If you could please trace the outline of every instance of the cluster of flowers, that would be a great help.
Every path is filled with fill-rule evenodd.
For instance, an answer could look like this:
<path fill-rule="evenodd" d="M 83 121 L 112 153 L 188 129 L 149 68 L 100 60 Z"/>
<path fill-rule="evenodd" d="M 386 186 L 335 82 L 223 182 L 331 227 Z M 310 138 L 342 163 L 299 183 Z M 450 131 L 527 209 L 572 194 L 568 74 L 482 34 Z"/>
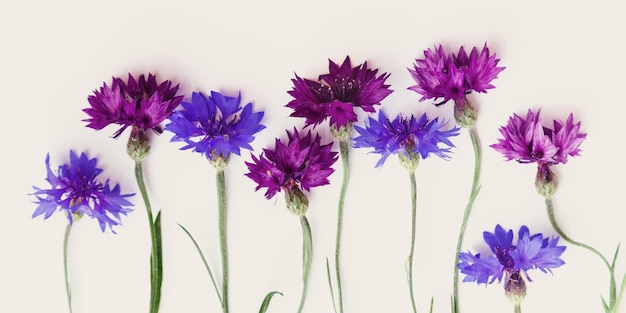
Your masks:
<path fill-rule="evenodd" d="M 415 170 L 421 160 L 433 155 L 448 160 L 454 147 L 452 140 L 464 128 L 469 130 L 475 150 L 476 162 L 472 191 L 461 227 L 455 262 L 453 311 L 457 311 L 456 276 L 458 271 L 466 276 L 463 281 L 489 284 L 504 279 L 505 292 L 517 307 L 527 292 L 524 277 L 530 280 L 526 272 L 535 268 L 547 273 L 565 263 L 561 258 L 566 247 L 558 245 L 559 237 L 549 238 L 539 234 L 531 234 L 526 226 L 520 227 L 517 243 L 513 245 L 513 232 L 497 224 L 494 233 L 484 232 L 484 239 L 494 255 L 486 256 L 460 251 L 467 217 L 479 190 L 480 150 L 474 127 L 478 114 L 468 97 L 471 92 L 485 93 L 493 87 L 492 82 L 504 68 L 486 46 L 481 49 L 473 48 L 469 54 L 462 46 L 457 53 L 446 53 L 441 45 L 424 51 L 424 57 L 416 60 L 409 72 L 417 84 L 407 88 L 421 95 L 419 101 L 432 100 L 438 106 L 453 100 L 455 125 L 423 113 L 390 117 L 381 109 L 359 125 L 359 109 L 367 113 L 375 113 L 376 108 L 392 91 L 386 81 L 390 74 L 369 68 L 367 62 L 353 67 L 349 56 L 340 65 L 329 59 L 329 71 L 312 80 L 295 75 L 293 87 L 288 93 L 293 99 L 285 105 L 293 110 L 291 116 L 305 119 L 305 129 L 286 130 L 286 138 L 276 138 L 274 147 L 265 149 L 245 163 L 249 171 L 245 175 L 257 183 L 256 190 L 265 189 L 265 198 L 270 199 L 283 191 L 287 209 L 301 219 L 303 230 L 303 291 L 298 313 L 304 305 L 312 252 L 312 237 L 306 216 L 311 188 L 328 184 L 335 163 L 341 156 L 344 178 L 339 201 L 335 269 L 339 312 L 343 312 L 339 259 L 343 203 L 348 181 L 350 148 L 366 148 L 381 156 L 375 167 L 381 167 L 391 155 L 397 155 L 401 164 L 410 174 L 412 193 L 413 230 L 407 271 L 411 300 L 414 309 L 412 270 L 415 230 Z M 217 171 L 223 279 L 221 291 L 216 288 L 224 313 L 228 312 L 228 262 L 226 255 L 225 208 L 223 175 L 232 154 L 241 155 L 242 150 L 253 150 L 252 143 L 256 134 L 266 128 L 261 122 L 265 112 L 254 112 L 251 102 L 241 106 L 241 94 L 233 98 L 211 90 L 209 97 L 200 92 L 193 92 L 188 102 L 178 92 L 179 86 L 167 80 L 158 84 L 155 75 L 134 77 L 129 74 L 127 81 L 114 77 L 110 86 L 106 83 L 87 98 L 90 106 L 84 110 L 88 127 L 99 130 L 113 124 L 121 126 L 111 137 L 117 138 L 130 126 L 127 154 L 136 162 L 135 174 L 148 212 L 153 240 L 151 312 L 158 312 L 160 292 L 161 259 L 159 214 L 153 219 L 140 165 L 150 151 L 149 130 L 159 135 L 165 130 L 173 133 L 172 142 L 185 142 L 181 150 L 191 150 L 204 156 Z M 122 216 L 132 211 L 131 194 L 123 194 L 117 184 L 111 188 L 109 181 L 100 179 L 96 159 L 70 151 L 70 163 L 59 166 L 56 175 L 50 168 L 49 156 L 46 160 L 48 189 L 34 188 L 38 206 L 33 215 L 48 218 L 57 210 L 67 215 L 70 225 L 83 215 L 97 219 L 103 232 L 120 224 Z M 538 164 L 536 185 L 539 193 L 549 200 L 556 190 L 556 178 L 550 167 L 578 155 L 585 136 L 571 114 L 565 122 L 554 120 L 552 128 L 542 125 L 539 111 L 529 110 L 525 118 L 514 114 L 500 131 L 503 137 L 491 146 L 508 160 Z M 324 143 L 315 129 L 327 120 L 340 148 L 339 154 L 333 150 L 333 142 Z M 555 229 L 564 240 L 571 241 L 560 230 L 550 214 Z M 612 300 L 613 309 L 618 305 Z"/>

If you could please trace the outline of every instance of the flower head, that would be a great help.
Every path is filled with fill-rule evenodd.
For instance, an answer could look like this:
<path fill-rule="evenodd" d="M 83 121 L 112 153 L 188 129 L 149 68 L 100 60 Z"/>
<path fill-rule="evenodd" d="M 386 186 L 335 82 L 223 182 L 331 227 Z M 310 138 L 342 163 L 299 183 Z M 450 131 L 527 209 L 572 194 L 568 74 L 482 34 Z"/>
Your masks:
<path fill-rule="evenodd" d="M 287 144 L 276 138 L 274 149 L 263 149 L 263 153 L 258 158 L 252 154 L 252 162 L 246 162 L 249 171 L 246 175 L 259 185 L 255 189 L 268 188 L 264 195 L 268 200 L 281 190 L 285 191 L 287 199 L 294 199 L 300 202 L 307 202 L 303 198 L 302 190 L 310 191 L 310 188 L 329 184 L 328 176 L 334 172 L 332 166 L 337 159 L 337 153 L 331 151 L 332 144 L 321 145 L 320 136 L 316 134 L 313 139 L 310 131 L 302 137 L 295 128 L 292 134 L 287 130 Z"/>
<path fill-rule="evenodd" d="M 357 116 L 353 108 L 358 107 L 367 112 L 374 112 L 374 105 L 377 105 L 392 92 L 384 81 L 390 76 L 385 73 L 377 76 L 378 69 L 368 69 L 367 62 L 352 68 L 349 56 L 344 61 L 340 66 L 329 60 L 329 73 L 319 76 L 319 82 L 301 78 L 297 75 L 292 81 L 294 85 L 292 90 L 288 92 L 293 98 L 286 106 L 295 110 L 290 116 L 306 118 L 306 124 L 315 126 L 329 117 L 330 125 L 337 129 L 344 127 L 356 121 Z"/>
<path fill-rule="evenodd" d="M 408 88 L 422 95 L 421 101 L 429 99 L 442 99 L 440 105 L 450 100 L 457 101 L 464 99 L 465 95 L 474 91 L 482 93 L 494 87 L 491 83 L 505 67 L 497 67 L 500 59 L 496 59 L 495 55 L 490 55 L 486 43 L 480 53 L 475 46 L 468 56 L 463 46 L 457 54 L 446 54 L 440 45 L 433 50 L 429 49 L 424 51 L 424 58 L 415 60 L 413 69 L 408 69 L 412 77 L 417 84 Z"/>
<path fill-rule="evenodd" d="M 498 143 L 490 145 L 495 150 L 503 154 L 506 160 L 515 160 L 521 163 L 536 163 L 552 165 L 561 163 L 566 164 L 568 156 L 577 156 L 580 152 L 579 146 L 586 137 L 585 133 L 580 132 L 580 122 L 574 124 L 573 114 L 570 114 L 564 123 L 558 120 L 553 120 L 553 128 L 546 127 L 541 124 L 540 115 L 540 111 L 534 112 L 529 109 L 525 118 L 515 114 L 509 118 L 508 124 L 498 129 L 504 138 L 498 139 Z"/>
<path fill-rule="evenodd" d="M 129 207 L 134 204 L 125 199 L 135 194 L 121 194 L 118 183 L 111 189 L 108 179 L 103 182 L 97 179 L 103 169 L 97 168 L 97 158 L 88 158 L 86 154 L 82 153 L 78 156 L 70 150 L 70 162 L 59 166 L 56 175 L 50 168 L 49 156 L 46 156 L 47 180 L 51 185 L 50 189 L 43 189 L 36 187 L 34 194 L 37 198 L 38 207 L 33 214 L 33 218 L 43 214 L 45 220 L 57 210 L 65 212 L 71 225 L 73 218 L 86 215 L 98 220 L 102 232 L 108 226 L 113 232 L 112 227 L 120 224 L 120 217 L 133 210 Z"/>
<path fill-rule="evenodd" d="M 155 75 L 149 74 L 147 80 L 142 73 L 137 81 L 130 73 L 126 84 L 121 78 L 114 77 L 110 87 L 105 83 L 99 90 L 94 90 L 94 94 L 87 97 L 91 107 L 82 110 L 91 117 L 83 121 L 88 122 L 88 127 L 98 130 L 102 129 L 110 124 L 117 124 L 122 126 L 112 136 L 116 138 L 129 126 L 137 127 L 141 132 L 151 129 L 160 134 L 162 130 L 160 123 L 169 116 L 182 100 L 183 96 L 177 96 L 178 85 L 173 87 L 171 82 L 167 81 L 157 84 Z"/>
<path fill-rule="evenodd" d="M 475 282 L 479 284 L 491 284 L 497 279 L 499 283 L 504 276 L 507 295 L 514 301 L 521 301 L 526 291 L 523 275 L 530 281 L 527 271 L 537 269 L 545 273 L 550 272 L 554 268 L 559 267 L 565 263 L 560 257 L 565 250 L 566 246 L 558 246 L 559 237 L 553 238 L 544 238 L 541 233 L 530 235 L 528 228 L 524 225 L 519 229 L 517 244 L 513 245 L 513 231 L 505 229 L 498 224 L 493 232 L 483 232 L 484 239 L 493 254 L 488 256 L 483 256 L 469 252 L 460 252 L 458 268 L 465 275 L 464 282 Z"/>
<path fill-rule="evenodd" d="M 438 118 L 430 120 L 426 114 L 423 114 L 418 118 L 412 115 L 409 117 L 398 116 L 390 121 L 388 117 L 380 110 L 378 116 L 378 120 L 371 117 L 368 118 L 369 125 L 363 128 L 355 125 L 355 129 L 359 134 L 353 141 L 353 146 L 356 147 L 374 148 L 372 152 L 380 154 L 381 158 L 375 166 L 380 167 L 391 154 L 398 154 L 402 157 L 413 158 L 420 158 L 425 159 L 431 154 L 445 159 L 449 158 L 450 147 L 455 147 L 450 140 L 450 137 L 458 135 L 460 129 L 456 127 L 446 130 L 442 130 L 442 127 L 446 125 L 446 122 L 439 122 Z"/>
<path fill-rule="evenodd" d="M 234 97 L 227 97 L 213 90 L 208 98 L 201 93 L 193 92 L 191 102 L 182 102 L 182 109 L 174 112 L 169 118 L 171 122 L 166 125 L 165 129 L 174 133 L 171 141 L 183 141 L 187 144 L 180 149 L 182 150 L 191 149 L 202 154 L 208 159 L 214 161 L 220 158 L 228 160 L 230 153 L 240 155 L 241 148 L 252 150 L 250 143 L 254 140 L 254 134 L 266 128 L 260 122 L 265 112 L 253 112 L 251 103 L 246 104 L 242 109 L 240 105 L 242 96 Z"/>

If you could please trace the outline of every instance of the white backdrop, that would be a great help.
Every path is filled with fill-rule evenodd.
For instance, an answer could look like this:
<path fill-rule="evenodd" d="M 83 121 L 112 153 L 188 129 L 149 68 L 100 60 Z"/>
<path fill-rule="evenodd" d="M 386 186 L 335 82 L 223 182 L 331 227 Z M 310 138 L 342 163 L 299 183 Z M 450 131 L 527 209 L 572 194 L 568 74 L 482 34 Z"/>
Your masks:
<path fill-rule="evenodd" d="M 380 106 L 391 115 L 427 112 L 451 119 L 451 104 L 435 109 L 429 101 L 418 103 L 419 95 L 405 88 L 414 84 L 406 68 L 426 49 L 440 43 L 448 50 L 487 44 L 506 67 L 487 94 L 471 95 L 479 110 L 478 130 L 484 153 L 482 187 L 467 228 L 464 250 L 485 251 L 481 233 L 499 223 L 508 229 L 528 225 L 531 231 L 553 235 L 541 197 L 534 191 L 535 166 L 503 161 L 503 157 L 488 146 L 499 137 L 498 129 L 511 114 L 541 108 L 543 119 L 564 118 L 572 111 L 587 135 L 581 156 L 555 168 L 562 184 L 554 199 L 556 213 L 565 231 L 610 257 L 619 242 L 626 242 L 623 178 L 626 173 L 623 138 L 619 128 L 624 121 L 626 6 L 624 1 L 368 1 L 118 1 L 62 1 L 0 2 L 0 87 L 3 96 L 0 129 L 4 139 L 0 165 L 0 194 L 4 215 L 0 222 L 0 312 L 67 312 L 62 267 L 62 241 L 66 218 L 58 213 L 46 221 L 30 218 L 34 208 L 31 185 L 45 186 L 44 156 L 49 152 L 53 166 L 67 161 L 69 148 L 98 157 L 105 176 L 121 184 L 123 191 L 139 193 L 133 176 L 133 163 L 125 154 L 126 133 L 118 140 L 108 138 L 117 128 L 95 131 L 85 127 L 87 96 L 113 77 L 151 72 L 180 84 L 182 93 L 216 90 L 233 96 L 241 89 L 243 100 L 265 111 L 265 128 L 253 143 L 256 154 L 294 126 L 302 126 L 302 119 L 286 118 L 291 110 L 285 107 L 294 72 L 309 79 L 327 71 L 328 58 L 340 63 L 349 54 L 354 65 L 364 62 L 389 74 L 393 92 Z M 410 200 L 408 176 L 393 157 L 379 171 L 374 166 L 379 157 L 361 149 L 351 149 L 352 174 L 345 206 L 342 268 L 345 312 L 410 312 L 410 305 L 403 264 L 409 252 Z M 146 179 L 154 208 L 162 210 L 164 265 L 161 312 L 219 312 L 219 304 L 198 255 L 177 222 L 187 227 L 197 238 L 219 278 L 215 172 L 201 155 L 179 150 L 181 144 L 168 142 L 172 134 L 152 138 L 153 149 L 145 163 Z M 256 312 L 265 293 L 275 289 L 285 294 L 273 299 L 269 312 L 295 312 L 301 289 L 301 237 L 299 221 L 286 210 L 282 196 L 268 202 L 244 174 L 251 153 L 246 152 L 232 158 L 226 171 L 231 265 L 231 312 Z M 75 312 L 147 312 L 149 294 L 149 234 L 145 210 L 137 194 L 135 209 L 113 233 L 101 233 L 95 221 L 84 218 L 71 233 L 69 262 Z M 469 137 L 465 131 L 453 140 L 457 146 L 450 161 L 428 158 L 417 169 L 418 225 L 414 276 L 418 309 L 425 313 L 431 296 L 435 296 L 435 312 L 448 312 L 456 237 L 471 184 L 473 156 Z M 602 312 L 600 295 L 608 296 L 608 273 L 598 258 L 587 251 L 569 245 L 563 257 L 567 264 L 550 274 L 532 273 L 523 312 Z M 313 231 L 314 254 L 306 312 L 332 312 L 324 261 L 334 253 L 337 201 L 342 178 L 340 161 L 328 186 L 313 189 L 308 215 Z M 501 285 L 479 286 L 466 283 L 459 288 L 462 312 L 512 312 Z M 626 255 L 621 255 L 617 273 L 626 271 Z M 318 130 L 328 139 L 326 123 Z"/>

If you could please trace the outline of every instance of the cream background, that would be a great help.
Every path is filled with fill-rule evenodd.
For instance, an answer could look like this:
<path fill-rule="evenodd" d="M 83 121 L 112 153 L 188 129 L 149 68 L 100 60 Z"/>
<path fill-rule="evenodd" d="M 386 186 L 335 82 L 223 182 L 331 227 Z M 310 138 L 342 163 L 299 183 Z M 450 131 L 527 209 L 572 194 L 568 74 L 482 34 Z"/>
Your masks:
<path fill-rule="evenodd" d="M 45 186 L 44 156 L 49 153 L 54 167 L 68 160 L 68 150 L 86 151 L 99 159 L 106 175 L 128 192 L 138 192 L 132 173 L 133 164 L 123 151 L 128 132 L 116 141 L 110 138 L 116 127 L 97 132 L 84 126 L 86 97 L 112 77 L 151 72 L 180 84 L 183 92 L 215 90 L 232 95 L 241 89 L 243 100 L 266 112 L 266 128 L 253 143 L 256 153 L 303 120 L 286 118 L 291 111 L 285 107 L 294 72 L 309 79 L 327 71 L 328 57 L 339 63 L 349 54 L 355 65 L 364 62 L 392 75 L 388 80 L 395 92 L 383 101 L 382 107 L 388 114 L 425 112 L 451 119 L 451 104 L 437 109 L 428 102 L 418 103 L 419 95 L 405 89 L 414 83 L 406 70 L 423 50 L 441 42 L 447 50 L 482 45 L 485 41 L 506 67 L 489 93 L 472 95 L 480 110 L 478 128 L 484 155 L 482 186 L 467 229 L 464 250 L 485 251 L 481 233 L 500 223 L 508 229 L 528 225 L 531 231 L 552 234 L 542 199 L 534 192 L 535 166 L 507 162 L 489 146 L 500 136 L 497 130 L 513 113 L 524 114 L 528 108 L 541 108 L 544 119 L 565 117 L 572 111 L 588 136 L 581 156 L 555 168 L 562 184 L 553 201 L 561 224 L 572 237 L 592 245 L 610 258 L 618 242 L 626 242 L 623 178 L 626 173 L 625 151 L 621 129 L 624 118 L 626 7 L 625 1 L 326 1 L 95 1 L 1 1 L 0 6 L 0 83 L 2 110 L 0 125 L 4 145 L 0 158 L 0 195 L 3 211 L 0 227 L 0 312 L 67 312 L 62 266 L 63 215 L 33 220 L 32 185 Z M 342 259 L 345 312 L 411 312 L 403 265 L 409 250 L 410 206 L 408 177 L 393 157 L 380 170 L 373 168 L 378 158 L 361 149 L 351 149 L 352 174 L 346 201 Z M 153 151 L 144 164 L 153 207 L 163 210 L 164 277 L 160 312 L 219 312 L 219 304 L 197 253 L 177 223 L 184 225 L 196 236 L 214 270 L 219 273 L 219 251 L 216 226 L 215 172 L 200 155 L 182 151 L 169 133 L 153 138 Z M 286 211 L 283 198 L 267 201 L 244 174 L 250 153 L 233 157 L 227 171 L 231 273 L 231 312 L 256 312 L 266 292 L 279 289 L 285 296 L 274 298 L 268 312 L 295 312 L 300 297 L 301 239 L 299 220 Z M 95 221 L 84 219 L 72 231 L 69 262 L 75 312 L 147 312 L 149 292 L 149 237 L 144 206 L 136 195 L 136 209 L 113 234 L 101 233 Z M 457 146 L 450 162 L 429 157 L 418 166 L 418 231 L 414 274 L 418 311 L 426 312 L 431 295 L 435 297 L 435 312 L 449 312 L 454 248 L 471 181 L 473 161 L 470 139 L 465 132 L 453 140 Z M 568 264 L 554 271 L 554 276 L 532 271 L 523 312 L 601 312 L 600 295 L 608 296 L 608 274 L 597 257 L 571 245 L 562 257 Z M 325 257 L 333 256 L 337 201 L 341 179 L 339 162 L 330 185 L 313 190 L 308 214 L 314 238 L 314 256 L 306 312 L 332 312 L 325 270 Z M 500 285 L 460 284 L 460 300 L 462 312 L 509 312 L 513 310 Z M 626 272 L 626 257 L 622 252 L 617 273 Z M 328 139 L 326 124 L 318 129 Z"/>

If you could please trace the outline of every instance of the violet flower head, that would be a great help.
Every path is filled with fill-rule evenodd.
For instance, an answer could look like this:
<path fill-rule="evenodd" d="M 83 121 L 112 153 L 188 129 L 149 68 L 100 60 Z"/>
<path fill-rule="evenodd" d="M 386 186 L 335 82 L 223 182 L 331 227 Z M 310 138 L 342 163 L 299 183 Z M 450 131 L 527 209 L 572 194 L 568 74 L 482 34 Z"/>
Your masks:
<path fill-rule="evenodd" d="M 503 154 L 506 160 L 515 160 L 521 163 L 537 163 L 551 165 L 562 163 L 565 164 L 568 156 L 578 156 L 580 152 L 580 146 L 586 137 L 586 133 L 580 132 L 580 122 L 574 123 L 573 114 L 570 114 L 564 123 L 558 120 L 553 120 L 553 128 L 546 127 L 541 124 L 540 115 L 540 110 L 534 112 L 529 109 L 525 118 L 515 114 L 509 118 L 508 123 L 500 128 L 499 130 L 504 138 L 498 139 L 498 143 L 490 145 L 494 149 Z"/>
<path fill-rule="evenodd" d="M 167 80 L 157 85 L 156 75 L 148 74 L 147 80 L 142 73 L 137 80 L 129 73 L 127 84 L 120 78 L 114 77 L 110 87 L 105 83 L 99 90 L 94 90 L 94 94 L 87 97 L 91 107 L 82 110 L 91 117 L 83 121 L 88 122 L 88 127 L 98 130 L 102 129 L 110 124 L 117 124 L 122 126 L 112 136 L 116 138 L 129 126 L 136 127 L 142 132 L 151 129 L 158 134 L 162 133 L 161 122 L 166 119 L 184 98 L 176 95 L 179 87 L 178 85 L 172 87 L 172 83 Z"/>
<path fill-rule="evenodd" d="M 246 162 L 249 171 L 246 175 L 258 184 L 255 190 L 266 188 L 265 197 L 269 200 L 282 190 L 290 197 L 303 196 L 302 190 L 310 191 L 312 187 L 330 184 L 328 177 L 335 171 L 331 166 L 337 161 L 337 153 L 332 151 L 332 143 L 322 145 L 320 136 L 316 134 L 314 138 L 309 130 L 303 137 L 294 127 L 293 133 L 287 132 L 287 144 L 277 138 L 273 149 L 264 149 L 259 157 L 252 155 L 252 162 Z"/>
<path fill-rule="evenodd" d="M 71 150 L 69 164 L 59 165 L 56 175 L 50 168 L 49 155 L 46 156 L 47 180 L 51 185 L 50 189 L 43 189 L 34 187 L 38 206 L 33 214 L 33 218 L 43 214 L 46 220 L 56 211 L 64 211 L 71 225 L 75 217 L 86 215 L 98 220 L 102 232 L 108 226 L 113 232 L 112 227 L 120 224 L 121 215 L 125 215 L 131 211 L 132 203 L 125 199 L 135 194 L 121 194 L 120 187 L 116 184 L 111 188 L 108 179 L 102 183 L 98 178 L 103 169 L 97 168 L 97 158 L 88 158 L 86 154 L 82 152 L 79 157 Z"/>
<path fill-rule="evenodd" d="M 164 127 L 175 134 L 170 141 L 183 141 L 187 144 L 180 149 L 182 150 L 193 149 L 193 151 L 203 154 L 207 159 L 214 161 L 220 158 L 228 160 L 230 153 L 240 155 L 241 148 L 252 150 L 250 143 L 254 140 L 254 135 L 266 127 L 260 123 L 265 112 L 253 112 L 251 103 L 246 104 L 242 109 L 241 104 L 241 95 L 234 97 L 225 96 L 212 90 L 209 98 L 200 93 L 193 92 L 191 102 L 182 102 L 182 109 L 174 112 L 169 118 L 171 122 Z"/>
<path fill-rule="evenodd" d="M 527 272 L 536 268 L 545 273 L 552 273 L 552 269 L 562 266 L 565 262 L 560 258 L 567 247 L 558 245 L 559 237 L 553 238 L 544 238 L 541 233 L 530 235 L 528 228 L 524 225 L 520 228 L 516 245 L 513 244 L 513 231 L 505 229 L 498 224 L 493 232 L 483 232 L 484 239 L 493 254 L 486 256 L 469 252 L 462 252 L 459 256 L 460 261 L 457 266 L 465 276 L 463 282 L 475 282 L 479 284 L 490 284 L 497 280 L 501 282 L 504 276 L 506 294 L 514 301 L 521 301 L 527 292 L 523 277 L 532 282 Z"/>
<path fill-rule="evenodd" d="M 374 105 L 377 105 L 392 92 L 385 82 L 390 75 L 386 73 L 377 76 L 378 69 L 369 69 L 366 62 L 353 68 L 348 55 L 341 65 L 336 64 L 329 59 L 329 73 L 319 76 L 319 81 L 304 79 L 297 75 L 292 81 L 295 86 L 287 93 L 294 98 L 286 106 L 295 110 L 290 116 L 297 117 L 304 117 L 307 125 L 318 125 L 329 117 L 331 126 L 338 130 L 358 120 L 354 108 L 359 107 L 366 112 L 374 112 Z"/>
<path fill-rule="evenodd" d="M 409 117 L 403 117 L 400 115 L 390 121 L 381 109 L 379 112 L 377 120 L 371 117 L 368 118 L 368 125 L 365 127 L 354 126 L 359 135 L 353 139 L 353 146 L 356 148 L 374 148 L 372 152 L 380 154 L 381 158 L 376 165 L 376 167 L 381 167 L 387 158 L 393 154 L 399 154 L 401 158 L 420 158 L 424 159 L 433 154 L 444 159 L 448 159 L 450 150 L 454 146 L 449 137 L 459 135 L 459 129 L 457 126 L 447 130 L 441 130 L 448 123 L 444 122 L 439 122 L 439 118 L 429 119 L 427 115 L 423 114 L 418 118 L 412 115 Z"/>
<path fill-rule="evenodd" d="M 443 99 L 437 105 L 442 104 L 450 100 L 457 101 L 463 100 L 465 96 L 473 91 L 484 93 L 494 87 L 491 83 L 505 67 L 497 66 L 500 60 L 490 54 L 486 43 L 480 53 L 475 46 L 468 56 L 463 46 L 456 55 L 445 53 L 441 45 L 432 50 L 424 50 L 424 59 L 416 59 L 413 68 L 408 69 L 412 77 L 417 84 L 408 88 L 422 95 L 421 101 L 429 99 Z"/>

